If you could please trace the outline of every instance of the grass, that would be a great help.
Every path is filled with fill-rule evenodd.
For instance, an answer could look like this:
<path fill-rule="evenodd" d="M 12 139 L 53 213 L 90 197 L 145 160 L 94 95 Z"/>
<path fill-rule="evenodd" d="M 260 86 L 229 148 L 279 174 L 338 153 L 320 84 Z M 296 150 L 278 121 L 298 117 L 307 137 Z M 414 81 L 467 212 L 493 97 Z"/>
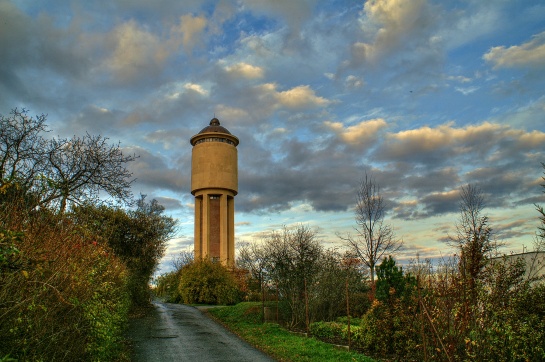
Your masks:
<path fill-rule="evenodd" d="M 279 361 L 301 362 L 316 361 L 351 361 L 372 362 L 376 360 L 358 353 L 340 349 L 316 339 L 293 334 L 277 325 L 269 323 L 261 324 L 261 304 L 257 302 L 244 302 L 233 306 L 210 309 L 209 313 L 242 338 Z"/>

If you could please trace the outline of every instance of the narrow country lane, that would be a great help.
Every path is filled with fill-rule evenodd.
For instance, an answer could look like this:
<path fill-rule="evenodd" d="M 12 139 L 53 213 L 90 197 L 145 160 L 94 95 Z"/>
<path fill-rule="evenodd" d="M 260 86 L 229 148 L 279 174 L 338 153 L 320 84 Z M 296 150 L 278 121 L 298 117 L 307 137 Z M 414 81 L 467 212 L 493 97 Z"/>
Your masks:
<path fill-rule="evenodd" d="M 143 317 L 132 320 L 129 329 L 128 336 L 133 345 L 133 362 L 148 362 L 159 361 L 163 362 L 178 361 L 193 361 L 206 362 L 210 361 L 233 362 L 241 362 L 246 361 L 250 362 L 269 361 L 273 360 L 206 316 L 199 310 L 193 307 L 182 305 L 166 303 L 155 301 L 153 304 L 154 308 Z"/>

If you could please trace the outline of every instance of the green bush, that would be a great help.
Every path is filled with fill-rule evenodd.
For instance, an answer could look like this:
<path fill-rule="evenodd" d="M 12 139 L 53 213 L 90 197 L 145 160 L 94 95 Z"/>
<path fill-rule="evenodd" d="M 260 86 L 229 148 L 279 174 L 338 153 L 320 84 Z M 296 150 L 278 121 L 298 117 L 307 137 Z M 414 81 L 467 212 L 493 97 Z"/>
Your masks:
<path fill-rule="evenodd" d="M 89 272 L 89 278 L 94 291 L 90 299 L 89 299 L 82 304 L 83 313 L 85 320 L 89 327 L 88 340 L 86 351 L 91 361 L 108 361 L 115 360 L 119 355 L 123 353 L 123 333 L 127 324 L 129 310 L 131 306 L 130 294 L 127 285 L 128 278 L 126 272 L 119 273 L 112 267 L 107 259 L 99 260 L 94 266 L 93 270 Z"/>
<path fill-rule="evenodd" d="M 320 339 L 327 341 L 336 341 L 340 343 L 342 339 L 343 324 L 336 322 L 315 322 L 310 324 L 310 333 L 314 336 Z"/>
<path fill-rule="evenodd" d="M 238 303 L 241 299 L 241 294 L 235 278 L 228 269 L 221 265 L 207 260 L 196 261 L 182 268 L 178 291 L 184 303 L 193 304 L 224 304 L 228 305 Z"/>
<path fill-rule="evenodd" d="M 326 342 L 338 344 L 348 345 L 349 334 L 348 331 L 348 324 L 338 321 L 336 322 L 315 322 L 310 324 L 310 333 L 315 337 Z M 363 328 L 360 326 L 351 324 L 350 329 L 350 342 L 352 347 L 361 348 L 364 346 L 363 341 Z"/>
<path fill-rule="evenodd" d="M 97 241 L 96 235 L 81 232 L 81 228 L 62 215 L 43 209 L 31 212 L 17 206 L 17 200 L 13 199 L 8 202 L 0 202 L 0 225 L 3 247 L 3 260 L 0 274 L 0 359 L 9 357 L 21 361 L 104 361 L 117 360 L 123 353 L 123 330 L 127 321 L 130 302 L 127 296 L 127 269 L 109 248 Z"/>
<path fill-rule="evenodd" d="M 181 270 L 177 271 L 174 271 L 160 275 L 157 279 L 157 287 L 155 288 L 155 292 L 157 296 L 163 298 L 166 302 L 173 303 L 180 303 L 182 300 L 182 298 L 178 291 L 178 287 L 180 279 L 181 274 Z"/>

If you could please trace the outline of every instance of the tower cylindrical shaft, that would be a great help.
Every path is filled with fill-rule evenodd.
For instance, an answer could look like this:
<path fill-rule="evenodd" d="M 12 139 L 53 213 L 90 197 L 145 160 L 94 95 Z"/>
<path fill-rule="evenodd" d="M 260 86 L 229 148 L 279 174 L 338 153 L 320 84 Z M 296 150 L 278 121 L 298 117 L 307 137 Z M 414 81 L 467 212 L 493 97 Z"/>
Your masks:
<path fill-rule="evenodd" d="M 218 120 L 214 118 L 208 126 L 190 140 L 193 147 L 192 156 L 191 192 L 195 197 L 195 208 L 194 245 L 195 259 L 209 259 L 214 262 L 218 261 L 227 266 L 234 266 L 234 198 L 238 191 L 238 159 L 237 152 L 238 138 L 230 134 L 230 132 L 220 125 Z"/>

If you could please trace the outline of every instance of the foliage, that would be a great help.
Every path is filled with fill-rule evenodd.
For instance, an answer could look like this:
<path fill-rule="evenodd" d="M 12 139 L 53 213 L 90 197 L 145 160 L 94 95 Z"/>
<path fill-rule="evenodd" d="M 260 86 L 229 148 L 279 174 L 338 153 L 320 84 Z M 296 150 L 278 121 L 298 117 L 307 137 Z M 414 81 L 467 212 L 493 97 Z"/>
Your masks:
<path fill-rule="evenodd" d="M 273 284 L 277 286 L 280 296 L 289 306 L 289 319 L 288 324 L 290 328 L 299 327 L 306 324 L 305 300 L 308 296 L 310 287 L 315 284 L 322 250 L 321 245 L 315 237 L 316 233 L 303 224 L 291 229 L 286 227 L 280 232 L 272 232 L 265 241 L 268 261 L 267 270 Z"/>
<path fill-rule="evenodd" d="M 387 256 L 377 268 L 376 297 L 379 301 L 389 304 L 393 303 L 395 298 L 401 298 L 406 299 L 410 297 L 414 290 L 416 285 L 416 280 L 411 274 L 404 274 L 401 267 L 397 267 L 394 259 L 390 256 Z"/>
<path fill-rule="evenodd" d="M 291 333 L 275 324 L 261 323 L 261 307 L 259 302 L 244 302 L 233 306 L 210 309 L 209 313 L 226 325 L 232 330 L 253 345 L 264 351 L 277 360 L 297 362 L 320 361 L 355 361 L 370 362 L 374 360 L 360 353 L 337 349 L 332 345 L 310 338 Z"/>
<path fill-rule="evenodd" d="M 127 359 L 123 335 L 130 307 L 136 302 L 148 301 L 148 281 L 164 249 L 166 241 L 175 230 L 174 219 L 162 215 L 164 208 L 154 200 L 148 203 L 142 197 L 137 202 L 137 208 L 129 211 L 107 206 L 99 201 L 99 196 L 107 194 L 117 201 L 130 202 L 130 173 L 125 166 L 136 157 L 123 155 L 119 145 L 109 145 L 106 138 L 88 135 L 69 139 L 46 138 L 46 116 L 29 117 L 26 110 L 14 109 L 8 117 L 0 117 L 0 360 L 43 361 L 113 361 Z"/>
<path fill-rule="evenodd" d="M 488 266 L 483 273 L 482 286 L 479 290 L 478 303 L 475 307 L 478 311 L 480 316 L 475 320 L 467 339 L 466 346 L 466 353 L 469 357 L 481 360 L 499 360 L 530 361 L 544 360 L 545 354 L 545 284 L 532 285 L 532 281 L 525 279 L 525 262 L 521 259 L 504 257 L 501 261 L 497 261 Z"/>
<path fill-rule="evenodd" d="M 362 320 L 362 348 L 368 354 L 396 360 L 452 361 L 457 360 L 501 361 L 541 361 L 545 356 L 545 304 L 544 300 L 545 284 L 526 278 L 523 259 L 504 257 L 490 262 L 482 269 L 477 286 L 475 304 L 470 305 L 471 313 L 475 318 L 467 319 L 466 309 L 467 301 L 462 291 L 467 280 L 463 277 L 458 260 L 447 260 L 434 268 L 430 265 L 412 265 L 411 275 L 416 275 L 416 287 L 408 294 L 398 296 L 396 288 L 390 288 L 391 292 L 387 298 L 379 297 L 379 284 L 377 280 L 377 298 Z M 406 287 L 414 284 L 408 283 Z"/>
<path fill-rule="evenodd" d="M 208 260 L 199 260 L 183 267 L 179 281 L 178 292 L 184 303 L 193 304 L 234 304 L 240 301 L 241 295 L 236 279 L 227 268 L 218 263 L 214 263 Z"/>
<path fill-rule="evenodd" d="M 192 264 L 194 261 L 194 252 L 182 251 L 173 257 L 171 262 L 174 270 L 170 272 L 164 273 L 155 279 L 156 286 L 154 291 L 157 296 L 163 298 L 166 302 L 175 303 L 182 303 L 182 298 L 178 290 L 178 287 L 183 268 L 188 265 Z"/>
<path fill-rule="evenodd" d="M 21 260 L 20 256 L 20 252 L 17 246 L 21 242 L 24 235 L 22 232 L 16 232 L 9 230 L 3 229 L 0 225 L 0 273 L 4 273 L 4 270 L 17 269 L 20 267 Z"/>
<path fill-rule="evenodd" d="M 310 333 L 315 337 L 326 342 L 343 345 L 348 345 L 348 324 L 340 321 L 334 322 L 315 322 L 310 325 Z M 352 348 L 360 349 L 364 346 L 363 342 L 364 330 L 361 326 L 357 325 L 357 319 L 350 327 L 350 342 Z"/>
<path fill-rule="evenodd" d="M 416 347 L 417 342 L 412 335 L 415 331 L 414 316 L 416 309 L 414 294 L 416 287 L 416 279 L 410 274 L 404 273 L 402 267 L 397 267 L 394 259 L 390 255 L 377 267 L 376 298 L 371 307 L 366 313 L 362 321 L 361 345 L 365 350 L 374 355 L 390 356 L 396 354 L 407 357 Z"/>
<path fill-rule="evenodd" d="M 239 255 L 237 265 L 248 270 L 247 277 L 248 291 L 247 300 L 272 300 L 278 298 L 279 319 L 291 329 L 299 329 L 306 326 L 308 312 L 308 322 L 324 320 L 331 321 L 340 316 L 346 316 L 347 312 L 346 298 L 348 293 L 351 315 L 362 315 L 368 307 L 368 287 L 354 260 L 333 250 L 324 250 L 316 238 L 315 232 L 302 225 L 292 228 L 287 228 L 271 233 L 260 243 L 254 243 L 244 246 Z"/>
<path fill-rule="evenodd" d="M 115 360 L 123 353 L 121 341 L 130 303 L 127 291 L 127 275 L 126 268 L 107 246 L 99 245 L 92 236 L 80 233 L 78 228 L 66 218 L 45 209 L 28 214 L 18 212 L 18 208 L 11 208 L 12 204 L 1 202 L 0 207 L 0 228 L 6 231 L 4 235 L 17 233 L 18 262 L 9 268 L 3 268 L 0 275 L 0 356 L 8 355 L 19 360 L 48 360 L 63 361 L 86 360 Z"/>
<path fill-rule="evenodd" d="M 484 201 L 483 192 L 478 188 L 472 185 L 468 185 L 461 188 L 460 194 L 461 198 L 459 207 L 460 211 L 459 221 L 456 224 L 456 236 L 451 239 L 451 243 L 460 250 L 460 269 L 462 277 L 465 279 L 463 285 L 465 287 L 462 292 L 468 301 L 465 308 L 465 313 L 469 313 L 468 303 L 470 304 L 475 302 L 476 294 L 476 286 L 482 270 L 486 266 L 486 261 L 491 255 L 494 245 L 491 239 L 492 229 L 489 224 L 488 216 L 483 215 Z"/>
<path fill-rule="evenodd" d="M 181 275 L 181 268 L 180 270 L 164 273 L 157 278 L 156 283 L 155 294 L 159 297 L 163 298 L 166 302 L 173 303 L 178 303 L 182 302 L 182 297 L 178 291 L 178 287 Z"/>
<path fill-rule="evenodd" d="M 267 270 L 267 266 L 270 264 L 268 258 L 269 256 L 266 248 L 254 243 L 243 245 L 238 251 L 237 266 L 242 269 L 248 271 L 248 278 L 247 282 L 251 290 L 254 291 L 257 298 L 253 298 L 249 297 L 249 299 L 257 299 L 262 298 L 264 292 L 265 284 L 269 277 Z"/>
<path fill-rule="evenodd" d="M 119 256 L 130 271 L 129 280 L 129 286 L 133 302 L 140 305 L 147 304 L 149 300 L 148 283 L 160 259 L 164 253 L 166 243 L 175 231 L 176 222 L 173 218 L 163 215 L 164 208 L 155 199 L 148 203 L 144 195 L 136 203 L 138 209 L 127 211 L 123 209 L 114 207 L 108 207 L 104 205 L 97 206 L 90 204 L 86 204 L 73 208 L 70 216 L 74 222 L 80 225 L 84 225 L 82 232 L 96 234 L 102 242 L 112 249 L 115 255 Z"/>
<path fill-rule="evenodd" d="M 361 273 L 357 270 L 355 265 L 347 262 L 346 257 L 332 250 L 325 250 L 318 261 L 319 267 L 315 277 L 315 282 L 309 289 L 310 298 L 309 302 L 310 318 L 311 321 L 331 321 L 335 320 L 340 316 L 347 316 L 347 310 L 346 298 L 348 292 L 350 314 L 360 316 L 366 311 L 369 306 L 369 301 L 367 295 L 369 288 L 362 278 Z"/>

